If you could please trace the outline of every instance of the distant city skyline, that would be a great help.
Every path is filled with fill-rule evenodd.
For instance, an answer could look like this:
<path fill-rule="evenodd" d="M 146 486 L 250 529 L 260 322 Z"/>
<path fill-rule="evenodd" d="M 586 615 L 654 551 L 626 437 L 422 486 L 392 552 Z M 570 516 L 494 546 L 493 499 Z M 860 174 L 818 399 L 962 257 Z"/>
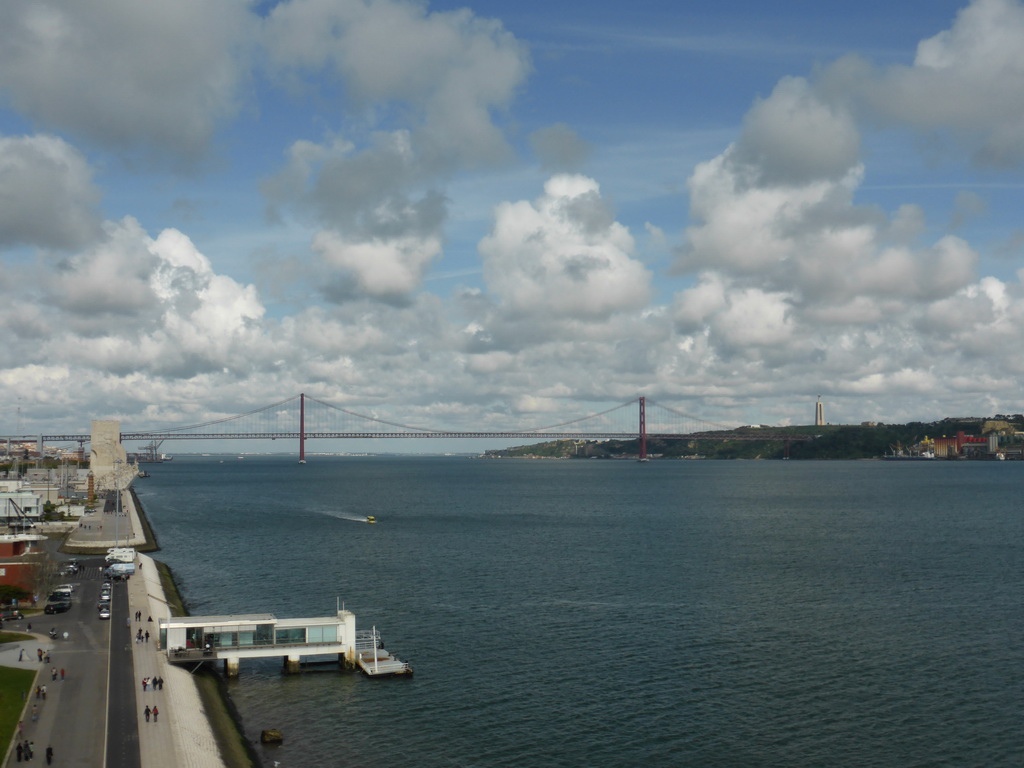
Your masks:
<path fill-rule="evenodd" d="M 573 418 L 643 395 L 717 423 L 801 424 L 821 397 L 832 423 L 933 421 L 953 413 L 1024 412 L 1017 349 L 1024 346 L 1024 230 L 1019 223 L 1024 147 L 1024 6 L 1019 0 L 840 2 L 818 7 L 733 0 L 682 7 L 675 3 L 422 3 L 403 0 L 183 0 L 142 13 L 128 0 L 13 0 L 0 13 L 0 432 L 73 431 L 96 419 L 118 419 L 138 430 L 213 420 L 305 392 L 346 408 L 412 424 L 476 430 Z"/>

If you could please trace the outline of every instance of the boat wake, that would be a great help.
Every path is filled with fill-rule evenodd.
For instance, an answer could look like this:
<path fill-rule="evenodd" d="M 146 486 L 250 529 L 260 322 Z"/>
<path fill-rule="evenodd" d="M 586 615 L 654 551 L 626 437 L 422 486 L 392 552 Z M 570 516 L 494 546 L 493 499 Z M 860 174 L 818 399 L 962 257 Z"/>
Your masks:
<path fill-rule="evenodd" d="M 343 520 L 361 523 L 366 523 L 370 521 L 367 516 L 358 516 L 346 514 L 327 513 L 338 519 Z"/>

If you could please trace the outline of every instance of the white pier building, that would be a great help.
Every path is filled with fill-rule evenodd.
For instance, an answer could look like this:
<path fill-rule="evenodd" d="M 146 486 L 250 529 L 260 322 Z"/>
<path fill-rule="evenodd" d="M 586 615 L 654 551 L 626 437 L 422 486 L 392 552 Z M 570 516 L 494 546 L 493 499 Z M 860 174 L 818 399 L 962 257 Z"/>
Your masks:
<path fill-rule="evenodd" d="M 333 656 L 344 669 L 361 669 L 370 676 L 406 675 L 412 672 L 409 665 L 394 658 L 383 649 L 375 628 L 370 632 L 356 630 L 355 616 L 351 611 L 339 610 L 333 617 L 279 619 L 270 614 L 173 617 L 159 620 L 160 647 L 165 651 L 169 662 L 179 664 L 192 664 L 223 660 L 226 676 L 237 676 L 241 659 L 251 658 L 282 657 L 286 673 L 299 672 L 304 659 L 310 661 Z"/>

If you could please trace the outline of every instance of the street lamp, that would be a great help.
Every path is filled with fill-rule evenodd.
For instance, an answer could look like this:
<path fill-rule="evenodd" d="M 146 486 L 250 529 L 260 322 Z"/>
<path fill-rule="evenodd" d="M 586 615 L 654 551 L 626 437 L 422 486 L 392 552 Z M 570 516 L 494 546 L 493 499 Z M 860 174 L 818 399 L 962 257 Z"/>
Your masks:
<path fill-rule="evenodd" d="M 119 546 L 119 522 L 121 506 L 121 501 L 120 478 L 122 459 L 115 459 L 115 482 L 116 504 L 115 529 L 115 547 Z"/>

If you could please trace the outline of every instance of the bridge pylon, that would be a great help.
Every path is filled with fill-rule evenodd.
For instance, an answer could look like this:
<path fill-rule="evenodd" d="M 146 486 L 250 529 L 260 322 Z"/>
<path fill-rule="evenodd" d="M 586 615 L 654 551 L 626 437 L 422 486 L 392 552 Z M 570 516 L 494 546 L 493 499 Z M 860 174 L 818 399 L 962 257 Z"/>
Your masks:
<path fill-rule="evenodd" d="M 641 462 L 647 460 L 646 440 L 647 436 L 646 429 L 646 398 L 643 396 L 639 396 L 639 432 L 638 436 L 639 442 L 639 453 L 638 458 Z"/>
<path fill-rule="evenodd" d="M 300 393 L 300 412 L 299 435 L 299 464 L 306 464 L 305 453 L 305 397 L 304 393 Z"/>

